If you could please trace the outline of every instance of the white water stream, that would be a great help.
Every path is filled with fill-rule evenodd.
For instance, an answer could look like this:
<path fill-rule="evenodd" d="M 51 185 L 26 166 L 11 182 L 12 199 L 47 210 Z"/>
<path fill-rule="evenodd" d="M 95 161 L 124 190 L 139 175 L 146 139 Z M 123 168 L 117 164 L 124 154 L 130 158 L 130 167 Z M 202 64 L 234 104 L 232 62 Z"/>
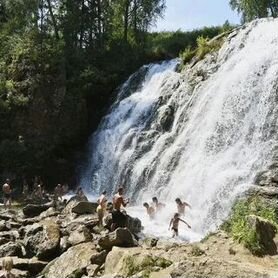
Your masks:
<path fill-rule="evenodd" d="M 221 49 L 213 67 L 207 60 L 198 63 L 193 69 L 179 74 L 175 70 L 178 61 L 174 60 L 160 64 L 145 66 L 125 83 L 109 113 L 104 119 L 90 141 L 89 154 L 90 158 L 86 168 L 82 173 L 81 184 L 95 195 L 105 188 L 112 195 L 120 184 L 124 185 L 127 194 L 140 208 L 129 208 L 131 214 L 140 217 L 147 233 L 163 236 L 171 236 L 167 229 L 169 221 L 176 209 L 174 201 L 177 196 L 191 204 L 192 210 L 188 209 L 185 218 L 192 226 L 191 232 L 181 223 L 181 239 L 197 240 L 217 227 L 227 216 L 236 197 L 248 189 L 258 171 L 262 170 L 271 162 L 273 148 L 277 145 L 278 87 L 278 20 L 269 19 L 252 22 L 229 39 Z M 150 201 L 152 196 L 156 196 L 168 206 L 155 222 L 150 222 L 146 216 L 142 206 L 143 201 Z M 191 81 L 203 75 L 210 75 L 203 81 L 196 82 L 194 87 Z"/>

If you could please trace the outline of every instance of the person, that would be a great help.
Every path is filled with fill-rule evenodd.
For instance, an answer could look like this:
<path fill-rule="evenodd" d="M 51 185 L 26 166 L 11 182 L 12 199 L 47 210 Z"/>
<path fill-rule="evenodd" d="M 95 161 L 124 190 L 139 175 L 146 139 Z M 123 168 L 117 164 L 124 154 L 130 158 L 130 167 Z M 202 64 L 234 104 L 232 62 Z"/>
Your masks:
<path fill-rule="evenodd" d="M 184 223 L 188 226 L 189 229 L 191 229 L 191 227 L 186 221 L 181 219 L 179 213 L 175 213 L 173 218 L 171 220 L 169 225 L 169 229 L 170 231 L 170 227 L 173 232 L 172 238 L 173 237 L 178 236 L 178 229 L 179 223 L 180 221 Z"/>
<path fill-rule="evenodd" d="M 55 188 L 54 192 L 55 198 L 57 201 L 62 201 L 63 194 L 62 185 L 60 184 L 58 184 Z"/>
<path fill-rule="evenodd" d="M 69 189 L 69 188 L 68 184 L 63 184 L 62 189 L 63 195 L 66 195 L 68 193 Z"/>
<path fill-rule="evenodd" d="M 126 215 L 121 211 L 121 207 L 127 207 L 125 206 L 129 203 L 129 199 L 125 200 L 123 194 L 124 191 L 122 186 L 118 190 L 118 192 L 114 195 L 113 200 L 113 205 L 112 220 L 112 224 L 111 229 L 112 231 L 119 227 L 125 227 L 126 225 Z"/>
<path fill-rule="evenodd" d="M 13 267 L 13 259 L 10 257 L 5 257 L 2 261 L 2 269 L 3 269 L 0 273 L 0 278 L 15 278 L 15 275 L 11 273 L 11 271 Z"/>
<path fill-rule="evenodd" d="M 156 213 L 161 211 L 165 206 L 166 205 L 160 202 L 158 202 L 158 198 L 157 197 L 153 197 L 152 199 L 155 209 Z"/>
<path fill-rule="evenodd" d="M 155 209 L 146 202 L 142 205 L 146 208 L 147 211 L 147 215 L 148 214 L 151 220 L 153 220 L 155 217 Z"/>
<path fill-rule="evenodd" d="M 79 186 L 76 193 L 76 200 L 81 201 L 87 201 L 87 198 L 84 193 L 81 187 Z"/>
<path fill-rule="evenodd" d="M 4 184 L 2 188 L 3 192 L 4 200 L 4 207 L 7 208 L 7 207 L 10 208 L 11 206 L 11 195 L 12 191 L 10 181 L 9 179 L 6 179 L 6 183 Z"/>
<path fill-rule="evenodd" d="M 29 194 L 29 186 L 25 178 L 23 181 L 23 186 L 22 195 L 24 199 L 27 199 Z"/>
<path fill-rule="evenodd" d="M 186 202 L 182 202 L 180 198 L 176 198 L 175 201 L 177 205 L 177 209 L 179 214 L 182 215 L 186 214 L 185 213 L 185 208 L 186 206 L 190 208 L 192 207 Z"/>
<path fill-rule="evenodd" d="M 99 223 L 99 226 L 103 226 L 103 218 L 106 211 L 106 207 L 107 201 L 106 196 L 107 192 L 105 191 L 103 191 L 101 195 L 97 201 L 98 204 L 97 211 Z"/>

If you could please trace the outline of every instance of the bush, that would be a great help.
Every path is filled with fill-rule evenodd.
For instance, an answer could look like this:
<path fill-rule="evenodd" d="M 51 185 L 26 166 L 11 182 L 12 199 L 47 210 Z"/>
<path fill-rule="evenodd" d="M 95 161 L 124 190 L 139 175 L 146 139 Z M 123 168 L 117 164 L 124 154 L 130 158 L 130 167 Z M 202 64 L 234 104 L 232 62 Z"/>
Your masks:
<path fill-rule="evenodd" d="M 233 208 L 230 219 L 222 225 L 222 229 L 229 233 L 235 240 L 243 244 L 252 254 L 260 256 L 264 253 L 264 246 L 261 245 L 260 239 L 256 232 L 250 225 L 248 222 L 248 216 L 253 215 L 261 217 L 267 220 L 272 224 L 278 229 L 278 216 L 276 212 L 275 208 L 258 198 L 257 197 L 253 199 L 242 200 L 238 201 Z"/>

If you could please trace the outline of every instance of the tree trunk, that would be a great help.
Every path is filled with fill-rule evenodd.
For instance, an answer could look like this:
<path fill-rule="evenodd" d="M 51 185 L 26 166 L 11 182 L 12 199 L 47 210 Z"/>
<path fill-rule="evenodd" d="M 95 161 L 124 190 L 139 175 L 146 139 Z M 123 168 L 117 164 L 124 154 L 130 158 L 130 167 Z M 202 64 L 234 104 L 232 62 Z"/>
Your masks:
<path fill-rule="evenodd" d="M 129 10 L 130 0 L 126 0 L 125 3 L 124 19 L 124 41 L 127 42 L 128 40 L 128 24 L 129 14 Z"/>
<path fill-rule="evenodd" d="M 47 0 L 48 7 L 49 11 L 53 26 L 56 39 L 59 40 L 59 33 L 56 20 L 53 12 L 51 4 L 51 0 Z"/>

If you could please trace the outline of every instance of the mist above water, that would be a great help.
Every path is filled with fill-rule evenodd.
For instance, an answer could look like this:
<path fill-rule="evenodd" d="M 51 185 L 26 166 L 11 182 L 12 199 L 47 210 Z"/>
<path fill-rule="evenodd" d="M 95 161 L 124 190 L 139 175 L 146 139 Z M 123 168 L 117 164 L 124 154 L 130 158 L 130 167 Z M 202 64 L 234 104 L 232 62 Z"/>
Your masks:
<path fill-rule="evenodd" d="M 170 218 L 175 211 L 174 198 L 179 197 L 191 204 L 192 210 L 188 209 L 184 219 L 192 225 L 192 231 L 182 227 L 182 237 L 191 240 L 196 240 L 217 227 L 227 216 L 236 197 L 248 189 L 257 173 L 271 163 L 273 149 L 277 144 L 278 52 L 278 20 L 266 19 L 253 22 L 232 34 L 215 57 L 211 56 L 180 73 L 176 72 L 177 60 L 167 61 L 160 64 L 153 64 L 143 67 L 122 86 L 117 99 L 95 133 L 91 136 L 88 165 L 82 173 L 82 183 L 91 193 L 96 195 L 105 188 L 112 195 L 120 184 L 125 186 L 126 193 L 140 208 L 130 208 L 130 212 L 142 219 L 148 233 L 166 233 Z M 153 224 L 148 220 L 142 207 L 143 201 L 150 201 L 152 196 L 156 196 L 168 205 L 162 215 Z"/>

